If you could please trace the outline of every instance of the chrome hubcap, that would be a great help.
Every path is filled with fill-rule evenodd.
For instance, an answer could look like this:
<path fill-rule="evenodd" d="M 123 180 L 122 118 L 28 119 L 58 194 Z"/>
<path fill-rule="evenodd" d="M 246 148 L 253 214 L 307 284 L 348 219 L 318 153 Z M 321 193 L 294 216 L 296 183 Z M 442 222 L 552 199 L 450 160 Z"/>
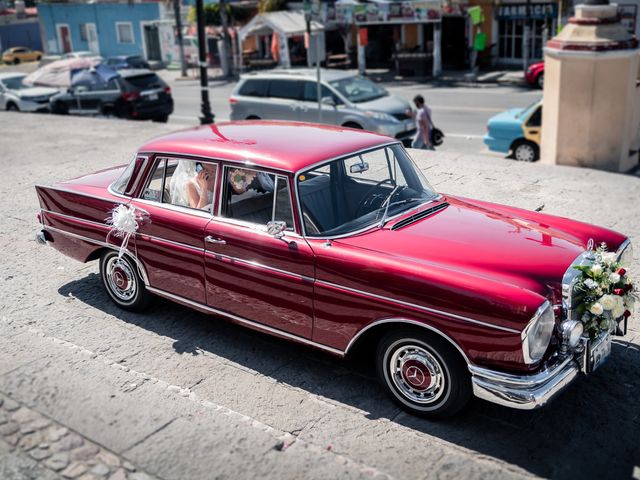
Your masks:
<path fill-rule="evenodd" d="M 535 153 L 533 148 L 529 145 L 521 145 L 516 148 L 515 156 L 518 161 L 532 162 L 535 157 Z"/>
<path fill-rule="evenodd" d="M 137 289 L 137 283 L 135 275 L 130 265 L 124 259 L 120 259 L 113 257 L 108 260 L 106 267 L 106 279 L 112 293 L 120 300 L 125 301 L 129 301 L 135 296 Z"/>
<path fill-rule="evenodd" d="M 392 380 L 395 385 L 402 394 L 411 401 L 422 404 L 432 403 L 439 399 L 445 390 L 445 379 L 442 368 L 438 360 L 424 348 L 416 345 L 407 345 L 395 351 L 391 357 L 389 366 Z"/>

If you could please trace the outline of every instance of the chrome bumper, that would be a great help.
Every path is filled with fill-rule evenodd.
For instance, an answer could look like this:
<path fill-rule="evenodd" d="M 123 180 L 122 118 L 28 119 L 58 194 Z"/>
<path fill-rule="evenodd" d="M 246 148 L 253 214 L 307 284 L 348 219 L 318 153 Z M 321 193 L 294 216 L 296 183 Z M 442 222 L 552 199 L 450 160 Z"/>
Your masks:
<path fill-rule="evenodd" d="M 36 233 L 36 242 L 41 245 L 47 245 L 47 243 L 48 241 L 44 230 L 41 230 Z"/>
<path fill-rule="evenodd" d="M 581 366 L 574 356 L 570 355 L 563 358 L 558 358 L 536 374 L 530 375 L 512 375 L 471 365 L 469 369 L 472 375 L 472 382 L 474 395 L 488 401 L 512 408 L 527 410 L 535 409 L 543 406 L 567 387 L 581 371 Z"/>

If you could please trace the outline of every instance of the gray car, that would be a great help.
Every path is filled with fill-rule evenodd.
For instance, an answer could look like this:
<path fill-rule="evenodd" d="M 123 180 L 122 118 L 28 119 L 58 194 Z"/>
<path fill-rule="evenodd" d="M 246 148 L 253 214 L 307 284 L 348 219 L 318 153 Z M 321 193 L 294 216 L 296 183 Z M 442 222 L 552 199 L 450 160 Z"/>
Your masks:
<path fill-rule="evenodd" d="M 391 94 L 368 79 L 348 71 L 321 70 L 321 83 L 322 123 L 345 126 L 373 131 L 409 142 L 415 133 L 415 122 L 406 112 L 411 105 L 405 100 Z M 232 120 L 259 119 L 272 119 L 300 121 L 318 123 L 319 119 L 318 109 L 316 71 L 312 69 L 296 69 L 252 73 L 242 76 L 230 98 Z"/>

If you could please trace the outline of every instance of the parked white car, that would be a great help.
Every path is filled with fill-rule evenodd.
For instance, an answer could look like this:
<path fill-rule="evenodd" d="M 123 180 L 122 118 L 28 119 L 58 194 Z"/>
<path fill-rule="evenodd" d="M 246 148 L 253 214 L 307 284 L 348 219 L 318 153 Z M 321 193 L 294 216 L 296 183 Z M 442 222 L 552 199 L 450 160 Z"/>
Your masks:
<path fill-rule="evenodd" d="M 0 73 L 0 110 L 15 111 L 38 112 L 49 112 L 49 99 L 54 95 L 58 93 L 58 89 L 47 87 L 33 87 L 22 83 L 27 74 L 15 72 L 13 73 Z"/>

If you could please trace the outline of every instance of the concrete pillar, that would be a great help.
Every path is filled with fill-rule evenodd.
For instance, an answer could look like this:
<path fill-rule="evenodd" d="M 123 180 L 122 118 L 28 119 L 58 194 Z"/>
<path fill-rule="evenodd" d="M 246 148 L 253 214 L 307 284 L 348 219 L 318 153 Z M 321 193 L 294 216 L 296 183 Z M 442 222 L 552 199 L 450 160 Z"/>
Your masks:
<path fill-rule="evenodd" d="M 541 162 L 546 163 L 580 166 L 620 172 L 629 170 L 638 163 L 638 153 L 640 118 L 637 112 L 640 107 L 640 96 L 636 89 L 640 60 L 640 52 L 636 38 L 629 34 L 619 21 L 616 4 L 576 5 L 576 14 L 561 33 L 548 42 L 545 52 L 545 72 L 541 150 Z"/>
<path fill-rule="evenodd" d="M 434 77 L 438 77 L 441 73 L 442 68 L 441 51 L 441 23 L 433 23 L 433 52 L 432 75 Z"/>

